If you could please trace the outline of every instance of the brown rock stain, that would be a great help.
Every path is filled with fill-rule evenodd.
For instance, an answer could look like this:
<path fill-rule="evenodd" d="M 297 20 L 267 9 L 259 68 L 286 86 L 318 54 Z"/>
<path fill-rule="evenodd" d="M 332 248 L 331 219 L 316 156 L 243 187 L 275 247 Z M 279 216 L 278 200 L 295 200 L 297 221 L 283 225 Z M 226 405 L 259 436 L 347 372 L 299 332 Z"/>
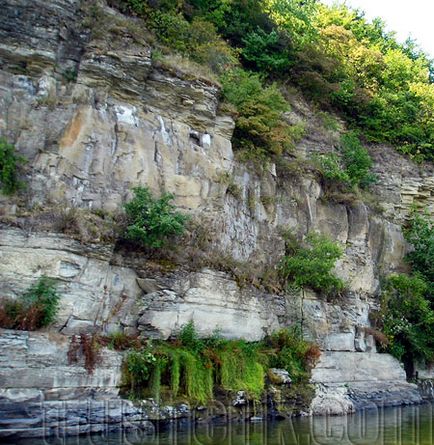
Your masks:
<path fill-rule="evenodd" d="M 85 110 L 78 110 L 72 119 L 67 128 L 59 143 L 60 149 L 73 146 L 76 142 L 82 130 L 85 119 Z"/>

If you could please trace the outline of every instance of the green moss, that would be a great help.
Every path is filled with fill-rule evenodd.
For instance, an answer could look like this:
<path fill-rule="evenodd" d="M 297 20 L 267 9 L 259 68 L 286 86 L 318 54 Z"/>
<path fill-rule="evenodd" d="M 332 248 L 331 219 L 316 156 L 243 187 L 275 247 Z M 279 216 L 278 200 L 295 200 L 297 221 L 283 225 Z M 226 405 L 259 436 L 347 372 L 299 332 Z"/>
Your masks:
<path fill-rule="evenodd" d="M 242 390 L 246 392 L 251 400 L 259 401 L 266 386 L 266 372 L 269 365 L 283 367 L 291 372 L 296 382 L 302 382 L 301 375 L 307 378 L 311 365 L 317 356 L 312 353 L 313 345 L 304 341 L 301 337 L 284 331 L 261 342 L 248 342 L 241 340 L 225 340 L 217 334 L 204 340 L 199 338 L 193 324 L 189 323 L 182 329 L 179 339 L 170 341 L 156 341 L 151 348 L 132 352 L 127 356 L 123 382 L 128 388 L 132 397 L 138 398 L 147 394 L 160 401 L 166 394 L 171 400 L 181 397 L 197 404 L 205 404 L 214 398 L 216 388 L 231 393 Z"/>
<path fill-rule="evenodd" d="M 219 382 L 224 390 L 231 391 L 237 391 L 242 390 L 247 392 L 252 399 L 259 399 L 264 389 L 265 381 L 265 372 L 263 364 L 260 361 L 260 354 L 258 350 L 258 345 L 255 345 L 249 349 L 245 346 L 247 345 L 241 341 L 235 342 L 228 342 L 222 350 L 217 352 L 219 359 L 220 366 L 219 373 Z"/>

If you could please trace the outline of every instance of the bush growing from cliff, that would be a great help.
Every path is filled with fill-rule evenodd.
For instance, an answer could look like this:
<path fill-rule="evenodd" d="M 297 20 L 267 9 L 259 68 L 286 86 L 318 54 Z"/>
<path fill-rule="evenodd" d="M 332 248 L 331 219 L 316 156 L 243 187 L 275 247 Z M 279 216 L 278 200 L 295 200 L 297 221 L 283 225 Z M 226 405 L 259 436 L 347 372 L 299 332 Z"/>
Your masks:
<path fill-rule="evenodd" d="M 0 191 L 8 195 L 12 194 L 19 190 L 23 185 L 18 176 L 19 165 L 25 162 L 24 158 L 16 153 L 15 148 L 12 144 L 9 144 L 5 138 L 0 138 Z"/>
<path fill-rule="evenodd" d="M 315 233 L 311 233 L 307 235 L 304 245 L 293 241 L 290 245 L 287 242 L 287 252 L 280 264 L 280 273 L 282 277 L 290 287 L 300 288 L 307 287 L 315 291 L 328 296 L 337 295 L 344 290 L 345 284 L 341 279 L 335 276 L 332 272 L 337 260 L 342 256 L 343 252 L 341 247 L 326 237 Z"/>
<path fill-rule="evenodd" d="M 134 193 L 133 199 L 124 205 L 128 220 L 128 225 L 126 229 L 126 237 L 131 240 L 150 248 L 160 248 L 167 244 L 170 238 L 182 235 L 185 229 L 185 225 L 187 220 L 187 216 L 177 211 L 175 207 L 171 202 L 174 198 L 172 194 L 165 193 L 159 198 L 154 198 L 147 187 L 137 187 L 133 189 Z"/>
<path fill-rule="evenodd" d="M 361 143 L 358 135 L 354 132 L 349 132 L 341 136 L 341 145 L 340 150 L 342 154 L 342 159 L 346 174 L 348 175 L 349 181 L 352 186 L 359 186 L 364 188 L 375 182 L 375 176 L 370 171 L 372 167 L 373 163 L 368 151 Z"/>
<path fill-rule="evenodd" d="M 293 136 L 290 125 L 285 122 L 283 113 L 289 110 L 289 106 L 278 89 L 276 85 L 264 86 L 259 75 L 247 72 L 241 69 L 235 69 L 221 77 L 223 88 L 223 96 L 226 101 L 235 106 L 237 111 L 236 124 L 233 139 L 235 147 L 240 150 L 252 151 L 261 150 L 265 156 L 272 154 L 279 155 L 293 148 Z"/>
<path fill-rule="evenodd" d="M 389 276 L 385 284 L 381 298 L 381 309 L 377 317 L 377 325 L 390 340 L 386 350 L 403 362 L 407 367 L 416 361 L 424 362 L 428 364 L 433 362 L 434 358 L 434 312 L 427 297 L 428 283 L 420 276 L 416 275 L 410 276 L 402 274 Z"/>
<path fill-rule="evenodd" d="M 368 151 L 362 144 L 358 136 L 355 132 L 347 132 L 341 136 L 340 145 L 340 154 L 334 153 L 321 155 L 314 158 L 314 162 L 318 165 L 323 176 L 327 179 L 334 182 L 341 183 L 349 187 L 354 188 L 358 187 L 362 188 L 366 188 L 376 181 L 375 175 L 370 172 L 373 162 Z"/>
<path fill-rule="evenodd" d="M 434 296 L 434 224 L 428 213 L 421 215 L 413 212 L 407 226 L 404 231 L 405 239 L 413 245 L 413 250 L 407 254 L 406 258 L 414 270 L 423 276 L 429 284 L 431 296 Z"/>
<path fill-rule="evenodd" d="M 377 326 L 388 337 L 388 344 L 383 348 L 388 352 L 404 362 L 408 376 L 413 378 L 413 368 L 415 361 L 430 364 L 434 362 L 434 309 L 433 305 L 434 287 L 434 271 L 433 267 L 434 255 L 434 235 L 433 224 L 428 214 L 418 214 L 414 210 L 404 231 L 405 238 L 413 245 L 413 250 L 405 257 L 414 270 L 412 275 L 403 274 L 390 276 L 386 281 L 381 298 L 381 308 L 375 319 Z"/>
<path fill-rule="evenodd" d="M 33 285 L 19 298 L 15 300 L 7 299 L 1 302 L 0 311 L 0 326 L 7 329 L 34 330 L 50 325 L 55 319 L 59 306 L 60 297 L 56 290 L 56 286 L 53 279 L 43 276 Z"/>
<path fill-rule="evenodd" d="M 304 340 L 300 329 L 294 328 L 280 330 L 272 334 L 268 339 L 268 343 L 276 352 L 276 354 L 271 354 L 269 363 L 272 368 L 278 368 L 287 370 L 293 382 L 299 382 L 308 380 L 310 370 L 316 363 L 320 356 L 320 351 L 318 346 Z"/>
<path fill-rule="evenodd" d="M 179 338 L 169 341 L 155 341 L 149 346 L 129 352 L 124 365 L 124 385 L 129 389 L 131 397 L 142 397 L 147 394 L 157 398 L 164 397 L 174 398 L 184 396 L 197 403 L 204 403 L 212 399 L 216 388 L 234 393 L 243 389 L 252 400 L 259 400 L 265 387 L 267 367 L 277 365 L 284 367 L 290 372 L 294 381 L 306 381 L 310 370 L 318 356 L 318 351 L 314 346 L 292 332 L 284 330 L 260 342 L 247 342 L 243 340 L 225 340 L 217 334 L 209 338 L 200 339 L 192 321 L 182 328 Z"/>

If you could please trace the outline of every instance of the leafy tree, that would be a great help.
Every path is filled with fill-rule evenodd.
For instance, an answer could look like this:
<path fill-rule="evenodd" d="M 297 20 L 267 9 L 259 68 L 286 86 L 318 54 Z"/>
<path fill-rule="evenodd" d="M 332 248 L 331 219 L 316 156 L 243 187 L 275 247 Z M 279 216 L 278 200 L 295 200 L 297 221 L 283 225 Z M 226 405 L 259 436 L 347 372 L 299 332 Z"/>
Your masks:
<path fill-rule="evenodd" d="M 174 195 L 166 193 L 162 195 L 159 199 L 154 198 L 147 187 L 137 187 L 133 189 L 135 197 L 130 201 L 124 205 L 129 222 L 126 231 L 126 238 L 136 241 L 150 248 L 161 248 L 168 242 L 169 238 L 183 233 L 187 217 L 181 213 L 175 210 L 175 208 L 171 203 Z"/>
<path fill-rule="evenodd" d="M 281 74 L 288 70 L 292 62 L 292 56 L 289 50 L 289 41 L 285 38 L 283 34 L 273 30 L 269 33 L 259 28 L 255 31 L 252 31 L 243 38 L 244 47 L 241 52 L 243 58 L 249 66 L 253 66 L 256 70 L 267 73 L 276 73 Z"/>
<path fill-rule="evenodd" d="M 221 78 L 225 100 L 236 107 L 238 113 L 234 135 L 234 143 L 237 148 L 247 150 L 253 150 L 258 147 L 268 154 L 281 154 L 292 147 L 292 137 L 290 127 L 284 120 L 283 113 L 289 110 L 289 106 L 275 84 L 264 87 L 259 75 L 250 73 L 239 68 L 228 73 Z"/>
<path fill-rule="evenodd" d="M 383 290 L 381 300 L 381 310 L 378 318 L 379 326 L 388 338 L 389 344 L 386 350 L 405 363 L 408 376 L 412 378 L 414 361 L 421 361 L 430 364 L 434 359 L 434 313 L 426 296 L 428 288 L 427 282 L 420 276 L 415 275 L 411 276 L 401 274 L 389 277 Z"/>
<path fill-rule="evenodd" d="M 404 231 L 404 234 L 408 242 L 410 242 L 413 246 L 413 250 L 409 253 L 408 253 L 406 258 L 413 268 L 413 270 L 417 272 L 426 279 L 430 286 L 432 295 L 434 296 L 434 225 L 432 220 L 428 214 L 421 215 L 414 212 L 411 216 L 408 225 Z"/>
<path fill-rule="evenodd" d="M 313 19 L 317 13 L 318 4 L 317 0 L 265 0 L 265 9 L 270 16 L 279 27 L 288 33 L 295 49 L 299 50 L 307 44 L 316 41 L 318 31 L 314 24 Z"/>

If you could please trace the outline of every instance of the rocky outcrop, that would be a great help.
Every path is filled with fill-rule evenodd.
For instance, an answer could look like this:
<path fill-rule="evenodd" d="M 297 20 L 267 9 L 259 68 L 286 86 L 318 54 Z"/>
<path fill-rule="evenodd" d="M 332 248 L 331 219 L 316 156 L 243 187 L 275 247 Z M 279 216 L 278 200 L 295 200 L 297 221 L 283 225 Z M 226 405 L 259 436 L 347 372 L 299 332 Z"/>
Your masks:
<path fill-rule="evenodd" d="M 62 235 L 41 233 L 26 234 L 23 230 L 3 229 L 0 233 L 0 256 L 5 260 L 0 262 L 0 274 L 3 278 L 0 287 L 4 297 L 16 298 L 30 286 L 38 275 L 46 275 L 58 279 L 58 291 L 61 296 L 60 308 L 53 328 L 66 335 L 96 332 L 114 332 L 123 330 L 130 333 L 140 332 L 146 337 L 166 339 L 179 331 L 182 326 L 193 320 L 200 335 L 208 336 L 218 330 L 224 337 L 231 338 L 243 337 L 252 340 L 259 340 L 265 335 L 285 325 L 285 298 L 277 295 L 268 295 L 252 290 L 241 290 L 228 274 L 204 269 L 200 272 L 179 271 L 163 277 L 140 278 L 134 269 L 111 265 L 112 250 L 109 246 L 93 245 L 83 246 L 77 241 Z"/>
<path fill-rule="evenodd" d="M 394 358 L 387 354 L 332 351 L 323 352 L 319 363 L 313 371 L 312 382 L 318 383 L 318 390 L 312 404 L 313 414 L 322 415 L 340 415 L 354 412 L 357 410 L 368 409 L 379 407 L 396 406 L 421 403 L 422 398 L 417 386 L 406 382 L 406 374 L 401 364 Z"/>
<path fill-rule="evenodd" d="M 6 360 L 0 363 L 3 409 L 13 403 L 69 401 L 73 417 L 82 418 L 81 397 L 120 403 L 118 395 L 120 356 L 105 350 L 106 362 L 89 377 L 80 364 L 71 368 L 66 361 L 67 337 L 84 332 L 114 332 L 119 330 L 153 338 L 169 338 L 191 319 L 202 336 L 217 330 L 224 336 L 258 340 L 270 331 L 296 323 L 325 351 L 312 379 L 319 387 L 312 412 L 340 414 L 373 404 L 415 403 L 421 401 L 413 385 L 407 385 L 402 369 L 390 356 L 376 354 L 373 337 L 365 334 L 370 311 L 378 305 L 380 275 L 405 269 L 402 259 L 407 248 L 400 226 L 413 202 L 433 210 L 432 167 L 423 169 L 386 147 L 370 147 L 379 180 L 374 190 L 384 213 L 359 200 L 329 199 L 320 179 L 302 163 L 315 152 L 332 152 L 339 136 L 322 128 L 315 113 L 300 99 L 294 100 L 291 120 L 305 123 L 306 134 L 293 155 L 280 165 L 264 165 L 262 173 L 237 160 L 230 141 L 234 124 L 230 116 L 219 114 L 219 84 L 184 67 L 181 59 L 156 61 L 147 32 L 134 18 L 128 18 L 98 1 L 90 12 L 87 2 L 76 0 L 29 1 L 6 0 L 0 22 L 0 135 L 7 138 L 27 160 L 24 177 L 28 189 L 17 197 L 0 196 L 4 223 L 0 231 L 0 296 L 16 298 L 42 273 L 58 280 L 62 301 L 56 322 L 49 331 L 37 334 L 2 332 Z M 33 210 L 46 206 L 75 207 L 90 211 L 119 211 L 135 185 L 146 185 L 156 192 L 173 192 L 176 205 L 204 226 L 213 255 L 248 263 L 251 269 L 272 269 L 284 254 L 283 230 L 301 235 L 317 229 L 341 244 L 345 254 L 336 266 L 336 274 L 348 283 L 347 296 L 331 303 L 310 292 L 273 293 L 254 286 L 240 287 L 232 275 L 212 268 L 175 268 L 164 272 L 147 267 L 145 258 L 131 259 L 128 252 L 115 252 L 115 246 L 75 240 L 53 230 L 43 233 L 29 223 L 21 229 L 11 227 L 23 218 L 30 222 Z M 137 412 L 127 403 L 128 420 L 136 419 Z"/>

